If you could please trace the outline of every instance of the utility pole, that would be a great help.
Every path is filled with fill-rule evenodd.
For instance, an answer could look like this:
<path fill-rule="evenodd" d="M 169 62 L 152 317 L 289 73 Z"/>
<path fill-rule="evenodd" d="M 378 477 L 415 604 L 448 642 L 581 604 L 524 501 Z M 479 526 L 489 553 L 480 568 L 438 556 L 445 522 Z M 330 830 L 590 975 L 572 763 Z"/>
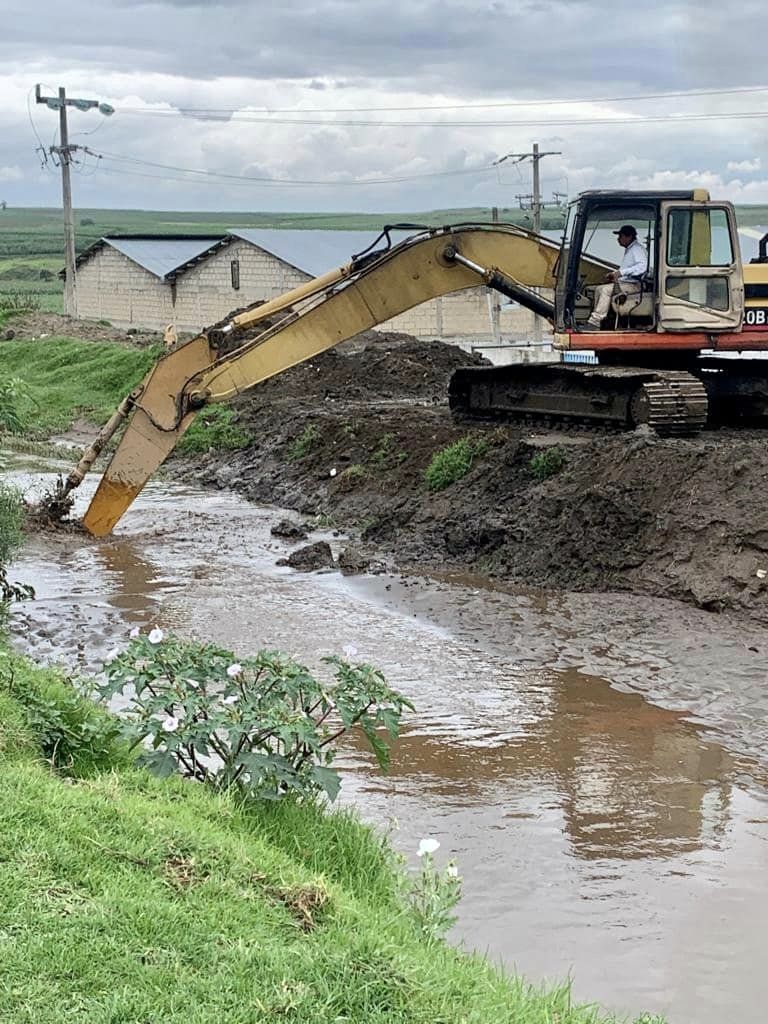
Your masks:
<path fill-rule="evenodd" d="M 36 102 L 46 104 L 50 109 L 59 111 L 59 145 L 49 147 L 50 154 L 58 157 L 62 175 L 62 191 L 64 222 L 65 262 L 65 280 L 64 309 L 65 315 L 77 316 L 76 286 L 76 259 L 75 238 L 70 169 L 74 153 L 81 147 L 69 143 L 67 115 L 67 106 L 73 106 L 82 112 L 96 107 L 103 115 L 110 116 L 115 110 L 108 104 L 93 100 L 67 98 L 64 86 L 58 88 L 58 96 L 41 96 L 41 87 L 38 83 L 36 87 Z"/>
<path fill-rule="evenodd" d="M 530 159 L 532 163 L 532 196 L 517 196 L 523 209 L 523 202 L 530 199 L 532 214 L 532 225 L 534 233 L 541 234 L 541 210 L 543 206 L 540 185 L 540 160 L 549 155 L 562 155 L 560 151 L 550 151 L 540 152 L 538 143 L 533 143 L 531 152 L 521 153 L 510 153 L 493 162 L 498 165 L 510 159 L 517 163 Z M 533 321 L 533 343 L 537 348 L 541 345 L 542 337 L 541 319 L 534 314 Z"/>
<path fill-rule="evenodd" d="M 533 143 L 532 152 L 520 153 L 509 153 L 495 161 L 493 165 L 498 165 L 510 159 L 517 163 L 530 159 L 532 163 L 533 174 L 532 195 L 517 198 L 522 199 L 530 199 L 531 203 L 533 225 L 533 231 L 538 234 L 541 230 L 541 210 L 546 204 L 542 203 L 540 184 L 540 160 L 549 155 L 562 155 L 560 151 L 551 151 L 539 152 L 539 143 Z"/>
<path fill-rule="evenodd" d="M 500 319 L 501 309 L 500 305 L 499 292 L 494 289 L 487 288 L 487 296 L 490 307 L 490 312 L 491 328 L 494 344 L 498 346 L 501 340 L 500 325 Z M 492 207 L 492 223 L 498 223 L 499 219 L 499 211 L 497 206 Z"/>

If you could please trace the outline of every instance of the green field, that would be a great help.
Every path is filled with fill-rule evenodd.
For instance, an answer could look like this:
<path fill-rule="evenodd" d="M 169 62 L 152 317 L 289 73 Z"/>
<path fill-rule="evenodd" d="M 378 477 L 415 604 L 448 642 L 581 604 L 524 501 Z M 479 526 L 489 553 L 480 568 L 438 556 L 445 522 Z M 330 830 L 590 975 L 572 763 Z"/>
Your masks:
<path fill-rule="evenodd" d="M 463 208 L 389 214 L 369 213 L 166 212 L 162 211 L 81 209 L 75 211 L 76 246 L 79 253 L 103 236 L 113 234 L 222 234 L 233 227 L 370 231 L 372 239 L 384 224 L 406 223 L 433 226 L 491 219 L 490 207 Z M 62 308 L 62 285 L 57 275 L 63 265 L 63 231 L 61 210 L 53 208 L 9 208 L 0 211 L 0 306 L 4 295 L 24 299 L 40 309 L 60 312 Z M 741 227 L 768 224 L 768 205 L 737 207 L 738 220 Z M 564 224 L 560 210 L 543 211 L 544 230 L 556 230 Z M 499 209 L 499 217 L 508 222 L 526 224 L 526 214 L 516 207 Z"/>

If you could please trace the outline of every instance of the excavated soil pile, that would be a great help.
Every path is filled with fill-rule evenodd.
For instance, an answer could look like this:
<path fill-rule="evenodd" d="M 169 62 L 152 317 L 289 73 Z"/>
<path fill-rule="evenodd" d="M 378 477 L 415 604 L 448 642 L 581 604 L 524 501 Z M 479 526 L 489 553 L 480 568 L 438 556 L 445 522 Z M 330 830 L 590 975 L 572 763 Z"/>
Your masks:
<path fill-rule="evenodd" d="M 638 433 L 611 435 L 532 432 L 517 425 L 454 423 L 446 405 L 447 383 L 454 369 L 475 359 L 454 346 L 393 336 L 374 344 L 340 347 L 275 378 L 238 400 L 238 419 L 255 439 L 247 450 L 209 456 L 180 472 L 214 486 L 237 490 L 252 500 L 289 507 L 357 533 L 365 550 L 398 566 L 466 569 L 526 585 L 577 590 L 626 590 L 685 600 L 712 610 L 734 609 L 768 622 L 768 433 L 712 431 L 694 439 L 664 440 Z M 466 476 L 440 492 L 429 491 L 423 474 L 435 454 L 466 435 L 486 443 Z M 554 447 L 559 458 L 548 461 L 547 452 Z"/>
<path fill-rule="evenodd" d="M 163 337 L 162 332 L 135 329 L 123 330 L 106 323 L 78 319 L 50 312 L 39 311 L 15 316 L 12 321 L 0 327 L 0 339 L 4 338 L 20 340 L 43 340 L 49 337 L 67 337 L 85 341 L 108 342 L 119 342 L 139 346 L 162 343 Z"/>

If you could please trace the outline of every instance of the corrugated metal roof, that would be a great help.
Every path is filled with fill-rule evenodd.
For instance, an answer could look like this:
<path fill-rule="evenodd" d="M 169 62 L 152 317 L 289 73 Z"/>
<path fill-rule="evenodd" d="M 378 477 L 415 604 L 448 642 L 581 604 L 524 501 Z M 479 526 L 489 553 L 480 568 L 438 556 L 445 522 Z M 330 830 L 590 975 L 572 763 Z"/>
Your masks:
<path fill-rule="evenodd" d="M 162 280 L 192 260 L 221 243 L 222 237 L 172 238 L 125 238 L 104 236 L 104 242 L 117 250 L 142 267 Z"/>
<path fill-rule="evenodd" d="M 232 228 L 230 234 L 253 244 L 295 267 L 315 277 L 349 263 L 352 257 L 364 251 L 375 241 L 378 233 L 374 230 L 358 231 L 342 230 L 266 229 Z M 389 234 L 394 243 L 408 237 L 414 231 L 393 231 Z M 383 248 L 383 243 L 376 247 Z"/>

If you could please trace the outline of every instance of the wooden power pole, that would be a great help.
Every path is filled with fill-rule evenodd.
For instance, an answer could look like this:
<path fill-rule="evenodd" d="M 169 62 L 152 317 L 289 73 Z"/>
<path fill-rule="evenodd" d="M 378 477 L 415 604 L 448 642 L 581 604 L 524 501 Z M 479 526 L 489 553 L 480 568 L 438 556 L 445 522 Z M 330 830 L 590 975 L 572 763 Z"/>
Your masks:
<path fill-rule="evenodd" d="M 67 98 L 64 86 L 58 89 L 58 96 L 41 96 L 41 86 L 36 85 L 36 102 L 45 104 L 50 108 L 59 112 L 59 145 L 50 147 L 49 152 L 58 158 L 62 174 L 62 195 L 64 219 L 65 273 L 64 311 L 67 316 L 77 316 L 76 283 L 76 254 L 70 168 L 74 153 L 81 147 L 70 145 L 68 132 L 67 107 L 72 106 L 83 111 L 97 107 L 101 113 L 107 116 L 114 112 L 111 105 L 94 100 Z"/>

